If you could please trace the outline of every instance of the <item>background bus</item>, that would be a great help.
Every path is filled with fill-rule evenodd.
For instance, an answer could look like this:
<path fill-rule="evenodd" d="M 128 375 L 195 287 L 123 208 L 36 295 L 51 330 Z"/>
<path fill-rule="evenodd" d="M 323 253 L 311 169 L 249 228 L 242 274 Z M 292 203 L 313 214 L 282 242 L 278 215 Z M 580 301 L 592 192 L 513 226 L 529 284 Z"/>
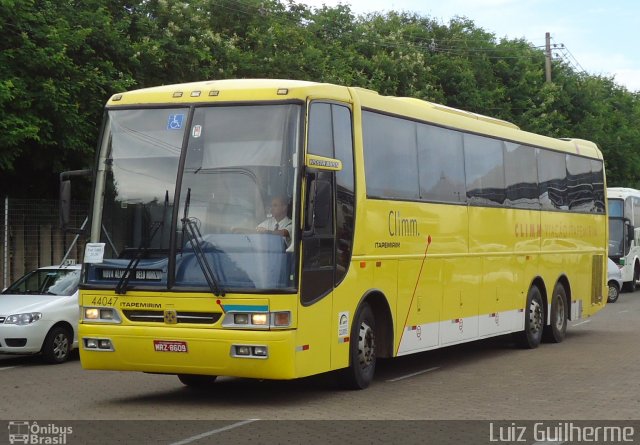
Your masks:
<path fill-rule="evenodd" d="M 637 226 L 640 222 L 640 191 L 629 188 L 607 187 L 607 198 L 609 210 L 609 257 L 620 267 L 624 289 L 631 292 L 636 290 L 640 279 L 640 230 Z"/>
<path fill-rule="evenodd" d="M 597 146 L 589 141 L 553 139 L 521 131 L 511 123 L 414 99 L 386 97 L 360 88 L 286 80 L 225 80 L 158 87 L 118 94 L 109 99 L 96 167 L 90 241 L 87 245 L 81 295 L 81 360 L 84 368 L 176 374 L 184 384 L 195 386 L 211 383 L 218 375 L 270 379 L 290 379 L 336 370 L 347 387 L 364 388 L 372 382 L 377 358 L 415 353 L 512 332 L 523 347 L 536 348 L 541 341 L 562 342 L 568 321 L 590 316 L 604 307 L 607 233 L 603 160 Z M 255 227 L 270 216 L 269 204 L 274 196 L 287 197 L 291 234 L 286 240 L 278 233 L 255 233 Z"/>

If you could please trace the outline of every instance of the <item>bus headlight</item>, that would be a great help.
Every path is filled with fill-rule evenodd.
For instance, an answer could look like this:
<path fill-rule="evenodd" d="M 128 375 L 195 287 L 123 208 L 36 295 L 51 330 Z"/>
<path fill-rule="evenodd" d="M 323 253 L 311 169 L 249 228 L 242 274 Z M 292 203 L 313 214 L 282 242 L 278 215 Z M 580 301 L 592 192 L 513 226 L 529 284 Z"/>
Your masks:
<path fill-rule="evenodd" d="M 241 358 L 268 359 L 268 347 L 261 345 L 232 345 L 231 350 L 231 357 Z"/>
<path fill-rule="evenodd" d="M 242 325 L 246 325 L 249 324 L 249 314 L 245 313 L 235 313 L 237 314 L 233 314 L 234 324 Z"/>
<path fill-rule="evenodd" d="M 106 323 L 121 323 L 121 320 L 115 308 L 106 307 L 82 307 L 81 312 L 83 321 L 97 322 Z"/>
<path fill-rule="evenodd" d="M 258 312 L 254 313 L 246 312 L 231 312 L 225 314 L 222 324 L 223 327 L 232 328 L 252 328 L 259 329 L 282 328 L 289 328 L 292 322 L 291 311 L 279 311 L 277 312 Z"/>
<path fill-rule="evenodd" d="M 260 313 L 256 314 L 252 314 L 251 316 L 252 324 L 261 326 L 263 325 L 267 325 L 268 318 L 268 314 L 264 313 Z"/>
<path fill-rule="evenodd" d="M 111 340 L 107 338 L 93 338 L 87 337 L 82 339 L 82 343 L 85 350 L 88 350 L 104 352 L 112 352 L 115 350 L 113 344 Z"/>
<path fill-rule="evenodd" d="M 99 316 L 100 312 L 98 308 L 85 308 L 84 311 L 84 318 L 90 320 L 95 320 L 99 319 Z"/>

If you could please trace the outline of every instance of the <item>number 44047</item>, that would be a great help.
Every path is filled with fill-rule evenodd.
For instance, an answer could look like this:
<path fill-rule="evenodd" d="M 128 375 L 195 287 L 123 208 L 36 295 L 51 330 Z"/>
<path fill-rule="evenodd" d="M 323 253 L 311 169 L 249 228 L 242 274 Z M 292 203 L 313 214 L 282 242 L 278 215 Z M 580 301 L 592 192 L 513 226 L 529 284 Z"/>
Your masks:
<path fill-rule="evenodd" d="M 91 302 L 92 305 L 107 306 L 115 306 L 117 301 L 118 301 L 118 297 L 110 297 L 105 296 L 101 297 L 94 297 Z"/>

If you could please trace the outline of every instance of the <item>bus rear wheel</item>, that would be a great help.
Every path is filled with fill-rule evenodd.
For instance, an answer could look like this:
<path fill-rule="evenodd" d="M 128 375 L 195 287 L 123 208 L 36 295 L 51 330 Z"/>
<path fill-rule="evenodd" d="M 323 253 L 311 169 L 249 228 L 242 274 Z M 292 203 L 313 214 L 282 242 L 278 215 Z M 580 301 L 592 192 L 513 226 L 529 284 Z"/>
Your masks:
<path fill-rule="evenodd" d="M 203 375 L 185 374 L 178 374 L 177 376 L 180 382 L 189 387 L 198 388 L 204 388 L 209 386 L 213 384 L 218 376 Z"/>
<path fill-rule="evenodd" d="M 526 349 L 533 349 L 539 346 L 541 341 L 544 324 L 544 310 L 542 296 L 538 287 L 534 285 L 529 289 L 525 310 L 525 317 L 524 330 L 516 334 L 516 340 L 519 346 Z"/>
<path fill-rule="evenodd" d="M 352 325 L 350 340 L 350 363 L 349 367 L 343 370 L 341 376 L 341 382 L 344 387 L 350 389 L 364 389 L 368 387 L 372 381 L 374 376 L 376 361 L 375 317 L 369 304 L 364 303 L 359 310 Z"/>
<path fill-rule="evenodd" d="M 544 327 L 543 334 L 543 338 L 545 342 L 554 343 L 559 343 L 563 341 L 566 335 L 567 324 L 568 318 L 566 290 L 562 284 L 558 283 L 554 288 L 550 312 L 550 324 Z"/>

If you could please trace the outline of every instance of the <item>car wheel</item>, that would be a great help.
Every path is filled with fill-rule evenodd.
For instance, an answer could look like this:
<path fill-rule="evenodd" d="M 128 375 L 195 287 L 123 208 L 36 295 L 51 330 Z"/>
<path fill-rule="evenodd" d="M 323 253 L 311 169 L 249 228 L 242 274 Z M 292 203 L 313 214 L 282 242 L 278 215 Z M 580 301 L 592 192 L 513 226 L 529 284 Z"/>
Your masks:
<path fill-rule="evenodd" d="M 44 341 L 41 352 L 45 361 L 52 364 L 62 363 L 68 360 L 70 356 L 72 343 L 72 334 L 65 328 L 61 326 L 55 326 L 48 333 Z"/>
<path fill-rule="evenodd" d="M 563 285 L 559 283 L 555 286 L 553 293 L 550 312 L 550 324 L 543 329 L 543 340 L 550 343 L 559 343 L 563 341 L 566 335 L 567 324 L 568 320 L 568 308 L 566 291 Z"/>
<path fill-rule="evenodd" d="M 376 360 L 375 317 L 370 306 L 365 303 L 361 307 L 357 314 L 353 323 L 350 339 L 350 366 L 342 371 L 341 378 L 341 382 L 344 387 L 350 389 L 364 389 L 368 387 L 372 381 L 374 376 Z"/>
<path fill-rule="evenodd" d="M 544 310 L 541 293 L 537 286 L 533 285 L 528 292 L 527 300 L 525 308 L 525 325 L 523 331 L 516 333 L 515 339 L 520 347 L 528 349 L 533 349 L 539 346 L 541 341 L 544 324 Z"/>
<path fill-rule="evenodd" d="M 608 295 L 607 302 L 610 303 L 616 303 L 619 297 L 619 290 L 615 282 L 612 281 L 608 283 Z"/>
<path fill-rule="evenodd" d="M 177 374 L 178 378 L 180 382 L 189 387 L 198 388 L 204 388 L 209 386 L 213 384 L 218 376 L 205 375 L 183 374 Z"/>

